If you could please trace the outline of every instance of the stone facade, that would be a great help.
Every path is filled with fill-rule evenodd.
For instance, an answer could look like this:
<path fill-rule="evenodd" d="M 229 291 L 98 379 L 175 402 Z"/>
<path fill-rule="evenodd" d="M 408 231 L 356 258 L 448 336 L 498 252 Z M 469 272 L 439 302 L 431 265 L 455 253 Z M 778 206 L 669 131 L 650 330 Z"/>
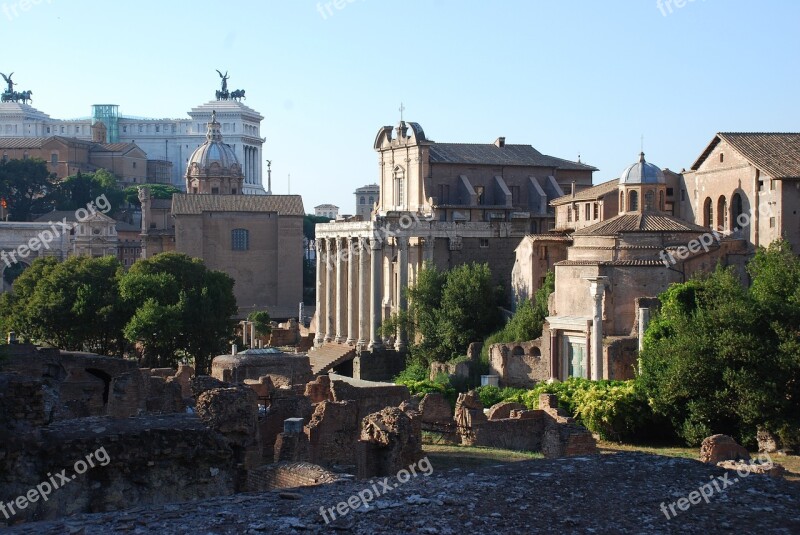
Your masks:
<path fill-rule="evenodd" d="M 591 185 L 593 167 L 544 155 L 527 145 L 506 145 L 503 137 L 491 144 L 475 145 L 436 143 L 427 139 L 419 124 L 400 122 L 393 136 L 392 127 L 384 127 L 379 131 L 374 144 L 380 164 L 379 201 L 369 221 L 317 224 L 317 263 L 316 344 L 337 342 L 369 350 L 391 343 L 400 352 L 408 345 L 407 335 L 402 329 L 388 341 L 379 334 L 380 323 L 392 314 L 406 309 L 405 288 L 414 283 L 425 260 L 443 270 L 470 262 L 489 262 L 496 283 L 502 284 L 510 301 L 514 250 L 527 233 L 552 226 L 553 216 L 548 210 L 547 201 L 563 194 L 562 187 L 574 181 L 585 186 Z"/>
<path fill-rule="evenodd" d="M 92 111 L 96 121 L 103 121 L 106 127 L 106 140 L 114 144 L 135 142 L 147 155 L 149 159 L 170 163 L 169 183 L 181 189 L 184 185 L 185 164 L 190 154 L 203 143 L 207 124 L 213 111 L 218 116 L 222 132 L 230 142 L 242 167 L 244 177 L 243 194 L 265 194 L 262 183 L 264 138 L 260 137 L 263 115 L 242 103 L 232 100 L 213 100 L 190 109 L 187 119 L 145 118 L 120 116 L 117 105 L 94 105 Z M 0 104 L 0 137 L 31 137 L 69 136 L 85 141 L 93 140 L 93 119 L 64 120 L 56 119 L 26 104 L 6 102 Z M 148 165 L 141 165 L 141 172 L 145 173 Z M 43 159 L 50 161 L 49 155 Z"/>

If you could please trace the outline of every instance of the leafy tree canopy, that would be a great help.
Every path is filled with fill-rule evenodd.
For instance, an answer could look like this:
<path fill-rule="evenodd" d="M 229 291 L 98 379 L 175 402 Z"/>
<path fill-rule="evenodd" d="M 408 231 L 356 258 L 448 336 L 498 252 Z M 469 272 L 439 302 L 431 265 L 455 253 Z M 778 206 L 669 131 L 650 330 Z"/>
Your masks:
<path fill-rule="evenodd" d="M 52 182 L 56 177 L 48 171 L 46 162 L 40 159 L 13 159 L 5 161 L 0 160 L 0 198 L 5 200 L 9 221 L 30 221 L 37 215 L 50 211 L 52 206 L 47 196 L 52 188 Z"/>
<path fill-rule="evenodd" d="M 679 434 L 690 444 L 696 444 L 710 434 L 726 432 L 752 445 L 758 425 L 763 426 L 790 442 L 795 441 L 800 425 L 800 261 L 786 242 L 777 242 L 759 250 L 747 267 L 753 281 L 749 289 L 743 286 L 732 268 L 719 268 L 709 276 L 674 285 L 661 295 L 662 309 L 648 327 L 641 356 L 642 380 L 655 412 L 669 417 Z"/>

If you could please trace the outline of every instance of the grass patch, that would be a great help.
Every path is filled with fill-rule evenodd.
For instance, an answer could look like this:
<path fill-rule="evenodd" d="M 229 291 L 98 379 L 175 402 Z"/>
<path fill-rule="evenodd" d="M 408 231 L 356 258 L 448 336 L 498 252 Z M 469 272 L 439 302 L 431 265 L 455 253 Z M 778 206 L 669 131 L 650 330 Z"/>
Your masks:
<path fill-rule="evenodd" d="M 442 445 L 424 444 L 424 452 L 430 460 L 435 470 L 440 471 L 446 471 L 455 468 L 466 470 L 528 460 L 544 458 L 542 454 L 537 452 L 525 452 L 505 450 L 494 448 L 453 445 Z"/>

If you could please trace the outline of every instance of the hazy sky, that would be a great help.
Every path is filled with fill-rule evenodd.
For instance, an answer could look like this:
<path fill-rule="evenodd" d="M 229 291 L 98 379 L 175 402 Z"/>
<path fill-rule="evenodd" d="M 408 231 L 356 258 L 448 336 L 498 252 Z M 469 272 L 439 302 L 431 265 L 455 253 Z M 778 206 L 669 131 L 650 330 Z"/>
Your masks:
<path fill-rule="evenodd" d="M 287 175 L 291 173 L 291 193 L 302 193 L 307 213 L 316 205 L 331 202 L 352 214 L 354 188 L 377 181 L 377 157 L 371 146 L 380 127 L 397 123 L 402 100 L 406 119 L 420 123 L 429 138 L 442 142 L 489 143 L 504 135 L 508 143 L 530 144 L 546 154 L 583 161 L 599 168 L 595 183 L 617 177 L 623 168 L 637 159 L 642 134 L 648 161 L 675 170 L 690 166 L 717 131 L 799 131 L 800 3 L 794 0 L 732 0 L 522 1 L 387 0 L 188 1 L 0 0 L 0 72 L 14 72 L 18 90 L 34 90 L 34 106 L 56 118 L 88 117 L 92 103 L 119 103 L 121 114 L 150 117 L 185 117 L 190 108 L 212 99 L 220 81 L 215 69 L 230 72 L 229 88 L 247 90 L 246 104 L 264 114 L 265 157 L 273 161 L 273 192 L 287 193 Z"/>

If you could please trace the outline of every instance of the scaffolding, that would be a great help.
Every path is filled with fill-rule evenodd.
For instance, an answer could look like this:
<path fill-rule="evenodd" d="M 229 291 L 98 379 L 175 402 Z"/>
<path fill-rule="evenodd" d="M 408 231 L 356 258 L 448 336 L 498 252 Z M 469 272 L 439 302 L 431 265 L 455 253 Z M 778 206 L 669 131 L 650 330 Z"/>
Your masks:
<path fill-rule="evenodd" d="M 119 142 L 119 106 L 111 104 L 101 104 L 99 105 L 92 105 L 92 125 L 96 124 L 98 121 L 103 123 L 106 127 L 107 135 L 106 143 L 115 143 Z"/>

